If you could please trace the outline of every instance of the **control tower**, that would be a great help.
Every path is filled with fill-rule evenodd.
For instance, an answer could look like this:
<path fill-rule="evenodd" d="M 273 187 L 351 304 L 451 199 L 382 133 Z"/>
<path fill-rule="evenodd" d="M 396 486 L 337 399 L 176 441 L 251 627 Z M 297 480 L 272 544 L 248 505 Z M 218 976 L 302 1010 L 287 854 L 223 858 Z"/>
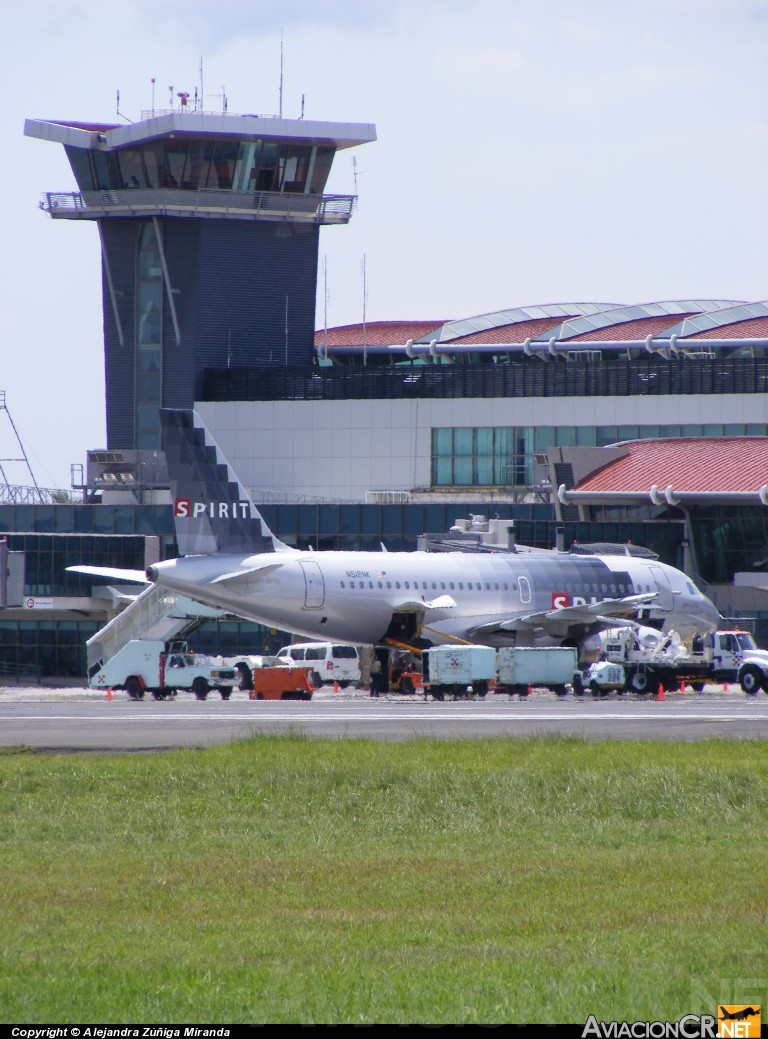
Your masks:
<path fill-rule="evenodd" d="M 376 140 L 375 126 L 254 115 L 212 114 L 187 107 L 185 94 L 179 110 L 143 112 L 140 122 L 119 125 L 33 119 L 25 121 L 25 135 L 64 144 L 79 190 L 44 194 L 40 207 L 55 219 L 96 221 L 101 242 L 108 449 L 156 450 L 160 446 L 158 407 L 191 407 L 201 387 L 204 369 L 310 364 L 313 356 L 319 232 L 321 225 L 348 223 L 357 198 L 323 193 L 336 151 Z"/>

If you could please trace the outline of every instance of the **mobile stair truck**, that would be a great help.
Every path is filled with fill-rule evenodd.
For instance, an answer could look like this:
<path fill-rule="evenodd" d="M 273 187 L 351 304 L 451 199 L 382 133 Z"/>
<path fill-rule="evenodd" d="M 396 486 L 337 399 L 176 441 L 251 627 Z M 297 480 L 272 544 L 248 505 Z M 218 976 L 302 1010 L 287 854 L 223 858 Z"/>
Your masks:
<path fill-rule="evenodd" d="M 128 642 L 89 676 L 89 687 L 101 689 L 124 689 L 132 700 L 141 700 L 148 690 L 154 699 L 161 700 L 174 696 L 179 689 L 192 691 L 198 700 L 205 700 L 211 688 L 218 691 L 224 700 L 229 699 L 233 688 L 237 687 L 240 676 L 234 668 L 215 664 L 204 654 L 190 653 L 185 642 L 167 644 L 163 641 L 134 639 Z"/>

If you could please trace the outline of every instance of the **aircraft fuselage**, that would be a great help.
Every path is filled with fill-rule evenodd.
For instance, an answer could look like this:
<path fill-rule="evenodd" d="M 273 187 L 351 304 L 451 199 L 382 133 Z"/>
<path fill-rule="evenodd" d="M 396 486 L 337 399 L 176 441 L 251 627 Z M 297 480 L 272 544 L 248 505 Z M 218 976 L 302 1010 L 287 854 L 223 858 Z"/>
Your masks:
<path fill-rule="evenodd" d="M 148 571 L 149 578 L 201 602 L 272 627 L 283 629 L 311 638 L 372 645 L 382 641 L 396 616 L 415 615 L 427 638 L 436 644 L 465 636 L 474 629 L 499 619 L 520 622 L 508 639 L 527 643 L 589 634 L 589 623 L 558 624 L 556 611 L 645 593 L 655 597 L 641 607 L 638 619 L 666 630 L 673 627 L 683 638 L 715 628 L 719 616 L 711 603 L 681 571 L 656 561 L 628 555 L 582 555 L 554 552 L 495 553 L 351 552 L 289 550 L 255 555 L 189 556 L 157 564 Z M 546 613 L 554 619 L 543 628 L 528 618 Z"/>

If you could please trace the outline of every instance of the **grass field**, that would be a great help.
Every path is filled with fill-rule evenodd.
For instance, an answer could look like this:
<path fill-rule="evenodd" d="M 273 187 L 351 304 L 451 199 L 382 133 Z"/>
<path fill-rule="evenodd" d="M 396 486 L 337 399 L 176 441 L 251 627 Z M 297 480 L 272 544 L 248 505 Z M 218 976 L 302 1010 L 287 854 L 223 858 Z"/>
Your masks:
<path fill-rule="evenodd" d="M 685 1013 L 715 1013 L 718 1002 L 768 1001 L 768 749 L 761 742 L 595 743 L 549 738 L 386 743 L 258 737 L 224 747 L 141 756 L 77 757 L 8 753 L 0 756 L 0 1014 L 4 1022 L 584 1022 L 589 1014 L 605 1019 L 675 1020 Z"/>

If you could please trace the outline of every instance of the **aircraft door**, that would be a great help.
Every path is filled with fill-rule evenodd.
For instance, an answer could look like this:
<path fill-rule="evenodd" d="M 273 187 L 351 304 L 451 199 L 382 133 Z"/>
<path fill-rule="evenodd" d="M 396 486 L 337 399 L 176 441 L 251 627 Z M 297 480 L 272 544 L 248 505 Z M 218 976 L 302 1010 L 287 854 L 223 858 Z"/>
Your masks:
<path fill-rule="evenodd" d="M 303 561 L 299 563 L 303 571 L 305 586 L 305 596 L 304 607 L 311 609 L 321 608 L 324 603 L 324 579 L 318 563 L 311 561 Z"/>

